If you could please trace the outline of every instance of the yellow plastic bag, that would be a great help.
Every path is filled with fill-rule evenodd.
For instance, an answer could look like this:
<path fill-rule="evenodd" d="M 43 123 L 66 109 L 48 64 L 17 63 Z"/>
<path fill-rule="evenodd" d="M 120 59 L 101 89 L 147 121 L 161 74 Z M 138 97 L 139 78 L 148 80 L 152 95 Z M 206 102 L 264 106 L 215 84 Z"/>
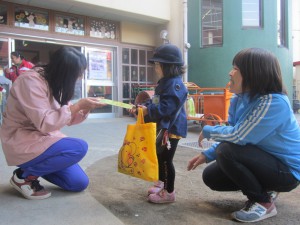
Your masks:
<path fill-rule="evenodd" d="M 142 108 L 138 108 L 138 116 L 136 124 L 129 124 L 127 127 L 127 131 L 121 148 L 118 155 L 118 172 L 126 174 L 135 177 L 148 181 L 158 181 L 158 162 L 156 152 L 156 123 L 145 123 Z"/>

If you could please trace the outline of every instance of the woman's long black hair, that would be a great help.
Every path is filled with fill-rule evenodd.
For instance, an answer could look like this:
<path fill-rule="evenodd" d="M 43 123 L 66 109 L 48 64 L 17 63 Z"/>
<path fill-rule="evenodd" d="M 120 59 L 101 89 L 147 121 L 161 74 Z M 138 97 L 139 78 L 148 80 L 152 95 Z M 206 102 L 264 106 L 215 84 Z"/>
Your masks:
<path fill-rule="evenodd" d="M 85 56 L 79 51 L 73 47 L 62 47 L 55 52 L 50 58 L 49 64 L 42 66 L 44 69 L 44 76 L 48 84 L 53 96 L 58 103 L 62 106 L 67 104 L 72 98 L 74 94 L 75 85 L 78 78 L 82 76 L 87 66 L 87 62 Z"/>

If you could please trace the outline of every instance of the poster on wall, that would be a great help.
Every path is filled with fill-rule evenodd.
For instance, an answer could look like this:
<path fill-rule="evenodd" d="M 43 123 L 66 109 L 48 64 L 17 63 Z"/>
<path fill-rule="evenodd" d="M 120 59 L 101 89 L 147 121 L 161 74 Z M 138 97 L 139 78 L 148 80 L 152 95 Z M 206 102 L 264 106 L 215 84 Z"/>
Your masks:
<path fill-rule="evenodd" d="M 90 26 L 90 37 L 93 37 L 105 39 L 114 39 L 114 41 L 117 37 L 116 38 L 117 30 L 117 23 L 115 22 L 99 19 L 94 19 L 90 18 L 89 20 Z"/>
<path fill-rule="evenodd" d="M 89 54 L 89 74 L 88 79 L 97 79 L 95 80 L 102 79 L 107 79 L 107 56 L 106 52 L 94 51 L 90 51 Z"/>
<path fill-rule="evenodd" d="M 57 14 L 56 16 L 55 14 L 55 32 L 64 33 L 75 35 L 85 36 L 84 35 L 84 28 L 85 30 L 84 23 L 85 25 L 84 19 L 83 17 L 71 16 Z"/>
<path fill-rule="evenodd" d="M 0 25 L 3 24 L 5 24 L 6 26 L 7 22 L 7 6 L 5 5 L 0 5 Z"/>
<path fill-rule="evenodd" d="M 27 28 L 31 29 L 44 30 L 46 31 L 49 30 L 49 16 L 47 11 L 45 11 L 34 9 L 19 7 L 15 7 L 15 18 L 14 25 L 17 27 Z"/>

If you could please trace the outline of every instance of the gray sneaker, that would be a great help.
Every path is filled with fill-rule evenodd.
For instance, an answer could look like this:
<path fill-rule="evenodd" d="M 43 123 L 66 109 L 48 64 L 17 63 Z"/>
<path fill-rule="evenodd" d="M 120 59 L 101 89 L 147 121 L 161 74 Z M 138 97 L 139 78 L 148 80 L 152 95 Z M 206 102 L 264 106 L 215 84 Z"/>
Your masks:
<path fill-rule="evenodd" d="M 275 201 L 277 198 L 279 194 L 280 193 L 275 191 L 272 191 L 268 192 L 268 193 L 270 197 L 272 202 L 276 202 Z"/>
<path fill-rule="evenodd" d="M 255 222 L 272 217 L 273 216 L 277 215 L 277 211 L 274 203 L 275 202 L 263 204 L 265 203 L 259 203 L 251 201 L 247 201 L 244 207 L 244 208 L 239 211 L 234 212 L 231 214 L 233 219 L 234 219 L 241 222 Z"/>

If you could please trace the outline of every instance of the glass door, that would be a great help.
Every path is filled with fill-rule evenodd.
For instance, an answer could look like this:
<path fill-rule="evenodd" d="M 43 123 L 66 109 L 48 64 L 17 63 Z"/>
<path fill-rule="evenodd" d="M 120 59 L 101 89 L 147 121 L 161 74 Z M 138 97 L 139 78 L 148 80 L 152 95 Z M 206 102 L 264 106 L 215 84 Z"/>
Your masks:
<path fill-rule="evenodd" d="M 10 53 L 11 39 L 5 38 L 0 37 L 0 125 L 2 122 L 2 114 L 5 108 L 6 102 L 6 101 L 9 91 L 11 85 L 11 81 L 5 77 L 5 75 L 4 71 L 8 68 L 9 68 L 11 64 L 10 59 Z"/>
<path fill-rule="evenodd" d="M 86 56 L 88 63 L 88 67 L 86 71 L 84 89 L 85 87 L 85 95 L 89 97 L 102 97 L 108 99 L 117 100 L 117 90 L 116 86 L 117 82 L 116 67 L 116 49 L 108 47 L 98 47 L 96 48 L 86 48 Z M 101 108 L 96 109 L 91 112 L 89 117 L 94 118 L 111 118 L 115 117 L 118 109 L 110 105 L 108 105 Z"/>
<path fill-rule="evenodd" d="M 9 59 L 10 61 L 9 52 L 10 54 L 9 47 L 9 39 L 7 38 L 1 38 L 0 36 L 0 76 L 4 76 L 4 70 L 7 68 L 9 68 Z"/>

